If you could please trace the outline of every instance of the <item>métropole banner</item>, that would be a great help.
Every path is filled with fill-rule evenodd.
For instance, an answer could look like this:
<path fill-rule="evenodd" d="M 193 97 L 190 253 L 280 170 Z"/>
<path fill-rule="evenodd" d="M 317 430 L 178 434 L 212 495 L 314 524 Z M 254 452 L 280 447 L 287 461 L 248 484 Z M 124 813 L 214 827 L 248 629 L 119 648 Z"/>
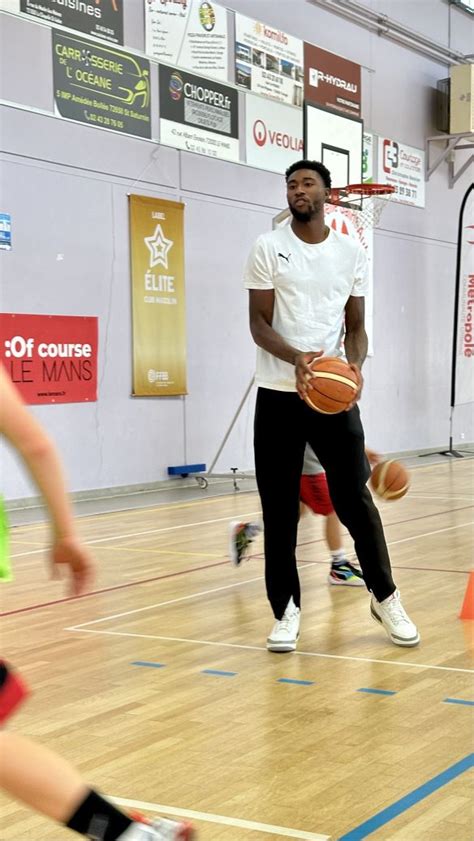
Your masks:
<path fill-rule="evenodd" d="M 1 342 L 0 357 L 6 370 L 27 404 L 87 402 L 97 400 L 98 317 L 1 313 L 0 318 Z"/>
<path fill-rule="evenodd" d="M 458 279 L 458 303 L 456 316 L 457 320 L 457 344 L 455 352 L 455 377 L 454 381 L 453 406 L 474 402 L 474 188 L 472 184 L 466 196 L 462 211 L 460 226 L 459 260 Z"/>
<path fill-rule="evenodd" d="M 186 378 L 185 289 L 184 268 L 184 203 L 131 194 L 129 198 L 133 324 L 133 394 L 137 396 L 158 396 L 181 395 L 187 393 Z"/>

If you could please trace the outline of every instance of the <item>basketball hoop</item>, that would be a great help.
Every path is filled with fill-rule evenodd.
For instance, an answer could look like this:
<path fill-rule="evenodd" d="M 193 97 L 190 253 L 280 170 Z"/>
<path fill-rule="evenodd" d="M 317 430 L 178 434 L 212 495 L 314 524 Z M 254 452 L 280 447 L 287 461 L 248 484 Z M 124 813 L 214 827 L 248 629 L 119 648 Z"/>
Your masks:
<path fill-rule="evenodd" d="M 359 222 L 362 227 L 375 227 L 378 222 L 388 200 L 395 193 L 395 187 L 387 184 L 371 183 L 365 184 L 352 184 L 342 188 L 336 187 L 330 189 L 328 203 L 349 209 L 356 213 Z M 354 207 L 355 202 L 359 207 Z"/>

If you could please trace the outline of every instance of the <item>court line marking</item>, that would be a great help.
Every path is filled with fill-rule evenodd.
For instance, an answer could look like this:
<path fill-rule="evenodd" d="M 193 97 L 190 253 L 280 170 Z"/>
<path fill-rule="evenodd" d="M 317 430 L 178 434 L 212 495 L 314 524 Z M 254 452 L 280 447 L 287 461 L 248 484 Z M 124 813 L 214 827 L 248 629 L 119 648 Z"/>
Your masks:
<path fill-rule="evenodd" d="M 427 499 L 440 499 L 457 500 L 457 499 L 470 501 L 474 503 L 474 496 L 452 495 L 437 495 L 423 494 L 415 492 L 410 492 L 410 497 L 422 498 Z"/>
<path fill-rule="evenodd" d="M 233 519 L 233 515 L 229 515 L 224 517 L 154 529 L 150 529 L 138 532 L 115 535 L 110 535 L 106 537 L 81 541 L 85 545 L 94 545 L 106 542 L 129 538 L 134 538 L 150 534 L 157 534 L 221 522 L 228 522 Z M 411 522 L 436 517 L 445 516 L 454 513 L 459 510 L 465 510 L 472 506 L 464 506 L 459 509 L 454 509 L 405 520 L 385 524 L 384 529 L 392 527 L 396 525 L 405 525 Z M 11 558 L 23 557 L 47 551 L 49 547 L 45 546 L 43 548 L 26 552 L 11 554 Z M 261 517 L 261 511 L 256 511 L 248 513 L 240 514 L 239 519 L 243 520 L 247 518 L 257 517 Z M 439 531 L 445 531 L 467 525 L 471 525 L 471 523 L 466 523 L 449 527 Z M 432 534 L 440 533 L 438 532 L 429 532 L 415 537 L 423 537 Z M 393 545 L 401 541 L 395 541 L 386 545 Z M 413 537 L 403 539 L 408 540 L 415 539 Z"/>
<path fill-rule="evenodd" d="M 193 499 L 186 503 L 174 502 L 136 508 L 116 509 L 112 511 L 100 512 L 89 514 L 77 515 L 81 522 L 86 522 L 101 517 L 106 517 L 120 514 L 122 517 L 130 516 L 144 510 L 147 514 L 161 511 L 178 510 L 199 505 L 215 504 L 215 500 L 230 494 L 218 494 L 210 498 Z M 156 492 L 161 492 L 160 489 L 148 489 L 143 491 L 120 494 L 109 497 L 102 496 L 85 499 L 73 500 L 73 503 L 89 502 L 104 499 L 112 499 L 116 496 L 123 497 Z M 409 469 L 422 470 L 445 467 L 448 472 L 451 466 L 449 463 L 437 462 L 433 464 L 415 465 Z M 45 520 L 41 522 L 20 524 L 14 528 L 23 529 L 33 529 L 41 527 L 47 528 L 48 524 Z M 240 488 L 240 494 L 258 494 L 258 488 Z M 176 486 L 165 490 L 170 492 L 182 490 Z M 255 476 L 247 475 L 244 478 L 255 482 Z M 32 509 L 45 508 L 40 505 L 33 505 Z M 28 507 L 12 509 L 14 511 L 20 510 L 25 511 Z M 448 496 L 439 498 L 452 498 Z"/>
<path fill-rule="evenodd" d="M 73 626 L 62 629 L 65 631 L 135 638 L 189 643 L 242 650 L 261 651 L 268 653 L 266 647 L 195 639 L 191 638 L 182 638 L 148 634 L 90 629 L 79 626 Z M 334 655 L 316 652 L 295 651 L 290 654 L 294 657 L 301 656 L 316 657 L 327 659 L 373 663 L 394 666 L 408 667 L 431 670 L 438 670 L 451 672 L 473 674 L 474 669 L 467 669 L 409 662 L 403 661 L 342 655 Z"/>
<path fill-rule="evenodd" d="M 10 616 L 69 602 L 123 589 L 144 584 L 175 577 L 228 564 L 228 560 L 225 560 L 195 568 L 190 568 L 150 578 L 133 581 L 102 588 L 76 597 L 65 597 L 46 602 L 29 605 L 0 613 L 2 617 Z M 429 569 L 431 568 L 392 565 L 393 569 L 406 570 L 412 570 L 469 574 L 469 571 L 461 570 Z M 472 523 L 467 523 L 454 526 L 441 530 L 413 536 L 397 541 L 391 541 L 386 544 L 390 546 L 408 540 L 412 540 L 456 528 L 463 527 Z M 313 562 L 300 561 L 299 569 L 320 564 L 327 562 L 320 560 Z M 314 545 L 316 543 L 323 542 L 323 538 L 298 544 L 300 546 Z M 36 554 L 46 550 L 42 549 L 20 554 L 24 555 Z M 264 557 L 257 553 L 249 557 Z M 103 547 L 110 549 L 114 547 Z"/>
<path fill-rule="evenodd" d="M 409 537 L 393 541 L 387 542 L 387 546 L 391 546 L 396 545 L 410 541 L 410 540 L 422 538 L 439 534 L 445 532 L 453 530 L 457 528 L 468 527 L 466 526 L 474 527 L 474 521 L 470 521 L 470 522 L 459 524 L 425 533 L 416 535 Z"/>
<path fill-rule="evenodd" d="M 379 695 L 380 696 L 392 696 L 398 693 L 397 691 L 377 689 L 378 688 L 368 688 L 364 687 L 358 689 L 357 692 Z"/>
<path fill-rule="evenodd" d="M 111 620 L 154 609 L 159 607 L 184 601 L 235 587 L 241 586 L 247 583 L 251 583 L 263 579 L 263 575 L 253 578 L 220 587 L 180 597 L 160 603 L 157 603 L 136 609 L 104 617 L 74 626 L 75 629 Z M 410 537 L 388 543 L 387 545 L 393 545 L 449 531 L 455 529 L 474 525 L 474 523 L 468 523 L 460 524 L 420 535 L 414 535 Z M 317 564 L 315 562 L 305 564 L 304 569 Z"/>
<path fill-rule="evenodd" d="M 315 681 L 297 679 L 287 678 L 282 677 L 282 678 L 277 679 L 277 683 L 287 684 L 291 684 L 307 686 L 311 686 L 315 684 Z"/>
<path fill-rule="evenodd" d="M 209 498 L 203 498 L 191 500 L 186 503 L 179 502 L 140 508 L 117 509 L 112 511 L 98 512 L 91 514 L 77 515 L 77 519 L 83 522 L 101 517 L 108 517 L 120 515 L 121 517 L 130 516 L 139 513 L 143 511 L 147 514 L 152 514 L 156 512 L 181 510 L 199 505 L 215 505 L 217 499 L 228 497 L 231 494 L 220 494 Z M 42 527 L 48 527 L 47 519 L 39 522 L 20 524 L 14 528 L 23 529 L 34 529 Z M 258 494 L 257 489 L 248 489 L 240 492 L 245 494 L 252 493 Z M 19 509 L 12 509 L 12 512 L 20 510 L 25 511 L 27 508 Z M 73 500 L 73 505 L 76 502 L 81 502 L 86 500 Z M 31 506 L 34 508 L 44 508 L 44 506 Z M 106 499 L 113 499 L 113 497 L 103 497 Z"/>
<path fill-rule="evenodd" d="M 125 545 L 118 546 L 102 546 L 97 548 L 97 551 L 111 551 L 118 552 L 123 551 L 142 554 L 164 555 L 192 557 L 218 558 L 222 558 L 222 553 L 208 552 L 196 552 L 185 550 L 180 551 L 167 548 L 163 549 L 153 548 L 139 548 Z M 42 545 L 44 551 L 48 551 L 49 547 L 36 541 L 32 542 L 23 540 L 19 541 L 24 545 L 35 546 Z"/>
<path fill-rule="evenodd" d="M 206 675 L 222 677 L 233 677 L 239 674 L 236 672 L 227 671 L 211 669 L 205 669 L 200 672 Z"/>
<path fill-rule="evenodd" d="M 215 814 L 186 809 L 181 809 L 164 805 L 116 797 L 108 797 L 114 804 L 129 808 L 186 818 L 219 824 L 244 829 L 291 838 L 301 839 L 301 841 L 330 841 L 330 836 L 312 832 L 273 825 Z"/>
<path fill-rule="evenodd" d="M 162 580 L 165 580 L 187 574 L 229 564 L 229 560 L 225 560 L 203 566 L 185 569 L 145 579 L 141 579 L 117 585 L 106 587 L 77 596 L 68 596 L 43 603 L 38 603 L 4 612 L 0 612 L 0 618 L 23 613 L 42 608 L 79 600 L 84 599 L 109 592 L 125 589 L 142 584 L 151 583 Z"/>
<path fill-rule="evenodd" d="M 236 587 L 242 586 L 245 584 L 263 580 L 263 576 L 259 576 L 254 578 L 248 579 L 238 582 L 234 582 L 230 584 L 195 593 L 158 603 L 112 615 L 93 620 L 74 626 L 74 630 L 79 629 L 92 624 L 98 624 L 109 620 L 116 619 L 168 605 L 190 600 L 190 599 L 197 598 Z"/>
<path fill-rule="evenodd" d="M 173 531 L 221 522 L 229 522 L 233 518 L 231 514 L 227 516 L 208 520 L 177 525 L 155 529 L 151 529 L 138 532 L 115 535 L 111 535 L 106 537 L 89 540 L 80 541 L 85 545 L 93 545 L 105 542 L 129 538 L 134 538 L 150 534 L 155 534 Z M 28 552 L 14 554 L 10 555 L 11 558 L 22 557 L 32 554 L 37 554 L 41 552 L 47 551 L 48 547 L 46 546 L 41 549 Z M 260 516 L 259 512 L 251 512 L 240 515 L 239 519 L 256 516 Z"/>
<path fill-rule="evenodd" d="M 350 831 L 339 837 L 337 841 L 362 841 L 378 829 L 393 820 L 466 771 L 474 767 L 474 753 L 471 753 L 445 770 L 423 784 Z"/>

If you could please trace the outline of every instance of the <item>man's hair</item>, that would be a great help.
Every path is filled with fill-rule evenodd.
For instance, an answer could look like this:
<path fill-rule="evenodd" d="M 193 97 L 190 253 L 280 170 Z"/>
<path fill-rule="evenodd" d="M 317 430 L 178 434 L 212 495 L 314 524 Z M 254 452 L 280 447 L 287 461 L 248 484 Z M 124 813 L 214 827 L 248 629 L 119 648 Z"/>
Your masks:
<path fill-rule="evenodd" d="M 331 189 L 331 176 L 329 170 L 322 163 L 311 160 L 301 160 L 292 164 L 285 172 L 285 177 L 287 182 L 292 174 L 296 171 L 303 169 L 313 170 L 319 174 L 326 188 Z"/>

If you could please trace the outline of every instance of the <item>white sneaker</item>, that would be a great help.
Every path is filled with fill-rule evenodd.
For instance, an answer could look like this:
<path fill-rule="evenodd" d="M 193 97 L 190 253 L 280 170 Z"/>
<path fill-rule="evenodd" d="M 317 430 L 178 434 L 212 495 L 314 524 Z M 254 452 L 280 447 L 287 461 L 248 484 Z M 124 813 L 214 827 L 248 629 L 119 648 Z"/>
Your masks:
<path fill-rule="evenodd" d="M 371 600 L 371 615 L 374 620 L 383 625 L 389 637 L 394 644 L 401 646 L 414 646 L 419 643 L 420 637 L 417 628 L 409 618 L 405 611 L 401 602 L 399 590 L 395 590 L 393 594 L 381 602 L 378 602 L 373 594 Z"/>
<path fill-rule="evenodd" d="M 292 596 L 281 620 L 277 620 L 274 625 L 271 633 L 267 640 L 267 648 L 270 651 L 283 652 L 290 652 L 296 650 L 297 641 L 299 636 L 300 616 L 301 610 L 295 606 Z"/>
<path fill-rule="evenodd" d="M 195 837 L 193 827 L 188 822 L 175 821 L 170 819 L 163 818 L 151 823 L 142 822 L 141 820 L 130 825 L 126 831 L 120 837 L 117 841 L 192 841 Z"/>

